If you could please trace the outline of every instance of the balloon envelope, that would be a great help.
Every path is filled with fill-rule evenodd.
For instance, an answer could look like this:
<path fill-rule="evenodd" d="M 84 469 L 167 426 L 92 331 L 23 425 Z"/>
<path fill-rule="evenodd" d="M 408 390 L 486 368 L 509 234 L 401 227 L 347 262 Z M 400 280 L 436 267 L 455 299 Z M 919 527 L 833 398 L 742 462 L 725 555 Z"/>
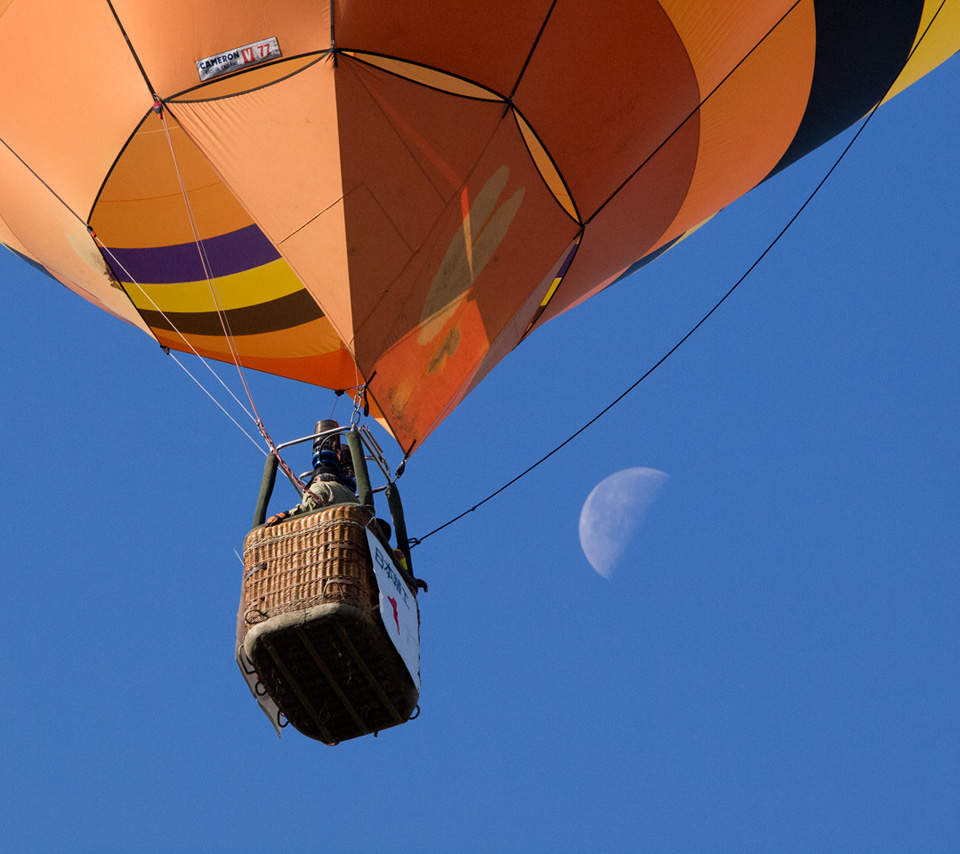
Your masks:
<path fill-rule="evenodd" d="M 878 6 L 865 0 L 607 0 L 600 4 L 584 0 L 367 1 L 253 0 L 213 0 L 0 0 L 0 241 L 80 295 L 150 334 L 162 345 L 339 390 L 368 382 L 372 403 L 405 450 L 422 441 L 495 364 L 535 328 L 658 256 L 731 201 L 840 131 L 960 48 L 959 4 L 903 0 Z"/>

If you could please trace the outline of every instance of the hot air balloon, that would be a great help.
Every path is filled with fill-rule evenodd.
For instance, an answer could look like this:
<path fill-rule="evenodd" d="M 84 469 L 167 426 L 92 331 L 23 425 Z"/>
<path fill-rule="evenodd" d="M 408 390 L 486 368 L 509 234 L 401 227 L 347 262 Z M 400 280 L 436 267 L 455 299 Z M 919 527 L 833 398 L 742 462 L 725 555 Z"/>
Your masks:
<path fill-rule="evenodd" d="M 543 324 L 655 259 L 732 201 L 829 139 L 952 55 L 960 45 L 960 9 L 956 3 L 786 0 L 578 0 L 361 2 L 148 0 L 0 0 L 0 242 L 84 298 L 155 338 L 162 346 L 336 390 L 354 389 L 408 456 L 512 349 Z M 353 460 L 380 458 L 369 444 Z"/>

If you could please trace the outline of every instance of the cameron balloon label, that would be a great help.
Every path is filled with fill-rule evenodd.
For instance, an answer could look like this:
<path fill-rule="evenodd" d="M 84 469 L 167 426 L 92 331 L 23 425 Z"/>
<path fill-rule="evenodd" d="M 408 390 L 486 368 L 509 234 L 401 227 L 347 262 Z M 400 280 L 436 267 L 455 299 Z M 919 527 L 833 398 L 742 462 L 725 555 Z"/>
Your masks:
<path fill-rule="evenodd" d="M 389 637 L 404 661 L 418 691 L 420 687 L 419 666 L 419 617 L 416 599 L 403 579 L 392 557 L 387 550 L 368 529 L 366 533 L 379 590 L 380 614 Z"/>
<path fill-rule="evenodd" d="M 276 38 L 269 38 L 229 50 L 200 60 L 196 64 L 202 82 L 240 69 L 249 66 L 261 63 L 271 59 L 278 58 L 282 55 Z"/>

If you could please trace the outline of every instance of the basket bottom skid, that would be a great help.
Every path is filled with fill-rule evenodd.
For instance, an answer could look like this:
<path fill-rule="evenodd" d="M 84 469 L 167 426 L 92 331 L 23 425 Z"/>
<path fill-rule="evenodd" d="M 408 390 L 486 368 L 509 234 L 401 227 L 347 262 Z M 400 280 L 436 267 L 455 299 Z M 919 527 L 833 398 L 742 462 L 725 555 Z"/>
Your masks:
<path fill-rule="evenodd" d="M 330 745 L 400 724 L 408 720 L 416 708 L 419 694 L 400 655 L 393 646 L 377 614 L 346 603 L 331 603 L 275 616 L 250 628 L 244 639 L 244 648 L 262 683 L 290 723 L 303 734 Z"/>

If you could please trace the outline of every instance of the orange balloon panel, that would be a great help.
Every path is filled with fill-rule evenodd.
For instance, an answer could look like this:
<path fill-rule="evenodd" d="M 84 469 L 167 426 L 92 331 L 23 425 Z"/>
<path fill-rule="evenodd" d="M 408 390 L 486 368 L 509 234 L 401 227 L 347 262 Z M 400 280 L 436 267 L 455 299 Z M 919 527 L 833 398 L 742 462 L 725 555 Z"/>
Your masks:
<path fill-rule="evenodd" d="M 686 143 L 679 172 L 692 172 L 696 157 L 699 94 L 696 76 L 680 38 L 659 3 L 648 0 L 606 0 L 604 6 L 610 13 L 596 16 L 592 0 L 561 0 L 557 5 L 518 88 L 514 103 L 550 152 L 584 220 L 589 220 L 679 126 Z M 682 195 L 688 178 L 670 175 L 675 195 Z"/>
<path fill-rule="evenodd" d="M 468 2 L 452 2 L 448 0 L 421 0 L 417 2 L 359 3 L 354 0 L 340 0 L 334 4 L 337 10 L 335 31 L 337 46 L 345 49 L 401 58 L 420 65 L 442 70 L 455 77 L 460 77 L 492 90 L 503 98 L 508 98 L 519 81 L 525 64 L 550 13 L 553 0 L 528 0 L 506 3 L 501 0 L 472 0 Z"/>
<path fill-rule="evenodd" d="M 533 329 L 645 263 L 745 192 L 840 131 L 960 48 L 956 12 L 934 16 L 934 0 L 902 0 L 876 15 L 872 0 L 512 0 L 393 0 L 230 0 L 0 0 L 0 242 L 91 302 L 147 331 L 162 345 L 336 389 L 367 381 L 374 406 L 406 451 L 422 441 L 492 368 Z"/>
<path fill-rule="evenodd" d="M 541 322 L 548 320 L 599 292 L 635 263 L 637 245 L 649 245 L 651 252 L 670 243 L 718 211 L 717 199 L 737 198 L 764 179 L 780 161 L 802 120 L 807 104 L 814 67 L 815 38 L 812 0 L 796 4 L 781 4 L 758 27 L 755 19 L 747 41 L 732 45 L 730 52 L 718 58 L 705 51 L 704 82 L 712 87 L 702 93 L 703 104 L 676 132 L 605 209 L 596 216 L 587 230 L 585 250 L 557 298 L 552 301 Z M 679 139 L 687 139 L 687 148 L 668 159 L 663 154 L 677 147 Z M 654 198 L 662 208 L 655 217 L 646 200 Z M 717 68 L 726 68 L 726 77 L 718 77 Z M 690 171 L 676 174 L 685 165 Z M 651 184 L 659 179 L 660 188 Z"/>

